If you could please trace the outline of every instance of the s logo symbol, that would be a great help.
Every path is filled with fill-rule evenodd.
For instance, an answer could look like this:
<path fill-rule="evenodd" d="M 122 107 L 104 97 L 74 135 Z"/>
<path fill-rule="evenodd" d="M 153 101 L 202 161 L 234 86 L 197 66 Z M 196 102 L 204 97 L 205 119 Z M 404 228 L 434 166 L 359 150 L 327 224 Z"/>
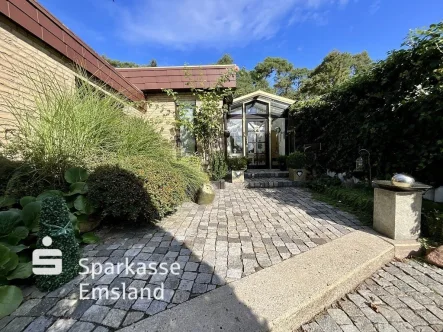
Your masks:
<path fill-rule="evenodd" d="M 35 275 L 58 275 L 62 273 L 62 254 L 61 250 L 57 249 L 35 249 L 32 254 L 32 262 L 33 266 L 32 270 Z M 43 246 L 48 247 L 52 244 L 52 239 L 48 235 L 42 239 Z M 42 258 L 44 257 L 52 257 L 50 258 Z M 61 257 L 59 258 L 51 258 L 53 257 Z M 44 267 L 37 267 L 39 266 L 46 266 Z"/>

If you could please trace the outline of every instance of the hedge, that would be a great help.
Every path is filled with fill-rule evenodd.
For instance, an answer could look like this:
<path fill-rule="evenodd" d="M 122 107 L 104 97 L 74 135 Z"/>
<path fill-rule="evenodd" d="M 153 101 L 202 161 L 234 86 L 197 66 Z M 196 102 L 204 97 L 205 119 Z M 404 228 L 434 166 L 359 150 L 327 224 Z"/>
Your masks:
<path fill-rule="evenodd" d="M 443 22 L 424 32 L 415 33 L 412 37 L 412 47 L 391 52 L 387 59 L 376 63 L 368 73 L 357 76 L 314 103 L 298 103 L 293 115 L 296 145 L 300 147 L 310 143 L 322 143 L 322 150 L 318 152 L 315 167 L 340 172 L 353 170 L 360 149 L 365 148 L 371 152 L 372 174 L 380 178 L 390 178 L 393 173 L 402 172 L 410 173 L 421 181 L 437 185 L 443 184 L 443 107 L 443 54 L 441 50 L 443 30 Z"/>

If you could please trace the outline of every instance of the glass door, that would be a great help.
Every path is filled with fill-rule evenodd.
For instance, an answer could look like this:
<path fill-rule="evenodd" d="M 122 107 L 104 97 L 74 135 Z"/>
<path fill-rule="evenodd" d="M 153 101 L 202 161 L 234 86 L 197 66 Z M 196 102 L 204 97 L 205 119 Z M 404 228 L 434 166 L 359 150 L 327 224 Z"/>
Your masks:
<path fill-rule="evenodd" d="M 246 128 L 247 132 L 246 138 L 247 148 L 248 168 L 268 168 L 268 121 L 260 119 L 246 119 Z"/>

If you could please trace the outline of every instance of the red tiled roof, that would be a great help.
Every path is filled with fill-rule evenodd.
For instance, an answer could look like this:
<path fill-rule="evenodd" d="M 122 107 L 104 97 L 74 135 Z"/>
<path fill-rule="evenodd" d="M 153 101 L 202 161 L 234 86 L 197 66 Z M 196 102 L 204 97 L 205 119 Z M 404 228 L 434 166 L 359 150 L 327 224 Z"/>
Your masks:
<path fill-rule="evenodd" d="M 198 88 L 206 88 L 213 87 L 218 82 L 219 78 L 231 68 L 235 68 L 235 65 L 206 65 L 202 66 L 191 66 L 169 67 L 149 67 L 127 68 L 117 68 L 117 70 L 133 84 L 141 90 L 182 89 L 189 89 L 193 87 Z M 227 82 L 222 85 L 227 88 L 236 88 L 236 76 L 232 75 Z"/>
<path fill-rule="evenodd" d="M 0 12 L 47 44 L 52 47 L 99 79 L 131 100 L 136 101 L 143 100 L 144 96 L 142 92 L 127 79 L 119 73 L 99 55 L 65 26 L 42 6 L 34 0 L 0 0 Z"/>

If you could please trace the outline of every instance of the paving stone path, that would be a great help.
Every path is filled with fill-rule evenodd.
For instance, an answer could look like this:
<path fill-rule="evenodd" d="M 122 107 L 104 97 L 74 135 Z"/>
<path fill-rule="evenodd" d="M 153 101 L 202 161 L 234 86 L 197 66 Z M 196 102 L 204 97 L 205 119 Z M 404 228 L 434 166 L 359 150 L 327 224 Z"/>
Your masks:
<path fill-rule="evenodd" d="M 98 332 L 112 331 L 173 307 L 192 298 L 296 255 L 362 227 L 355 217 L 325 204 L 311 199 L 309 193 L 298 188 L 250 189 L 232 187 L 218 191 L 213 205 L 201 206 L 191 203 L 185 204 L 155 227 L 149 226 L 134 228 L 124 227 L 103 229 L 99 233 L 103 240 L 102 244 L 84 246 L 83 253 L 90 263 L 108 263 L 113 266 L 123 262 L 165 264 L 171 269 L 174 262 L 178 269 L 175 273 L 150 275 L 126 270 L 109 274 L 81 275 L 61 288 L 48 294 L 40 292 L 34 287 L 24 288 L 25 301 L 13 314 L 0 320 L 0 330 L 8 332 L 35 332 L 42 331 L 61 332 L 65 331 Z M 133 299 L 120 297 L 113 299 L 80 299 L 80 284 L 84 285 L 85 296 L 92 297 L 92 291 L 116 289 L 118 295 L 123 294 L 126 287 L 153 290 L 164 284 L 164 293 L 161 300 L 144 298 Z"/>
<path fill-rule="evenodd" d="M 300 330 L 304 332 L 393 332 L 413 331 L 428 332 L 443 332 L 443 269 L 413 260 L 402 262 L 394 261 L 381 269 L 359 286 L 356 291 L 351 293 L 318 316 L 311 322 L 303 326 Z"/>

